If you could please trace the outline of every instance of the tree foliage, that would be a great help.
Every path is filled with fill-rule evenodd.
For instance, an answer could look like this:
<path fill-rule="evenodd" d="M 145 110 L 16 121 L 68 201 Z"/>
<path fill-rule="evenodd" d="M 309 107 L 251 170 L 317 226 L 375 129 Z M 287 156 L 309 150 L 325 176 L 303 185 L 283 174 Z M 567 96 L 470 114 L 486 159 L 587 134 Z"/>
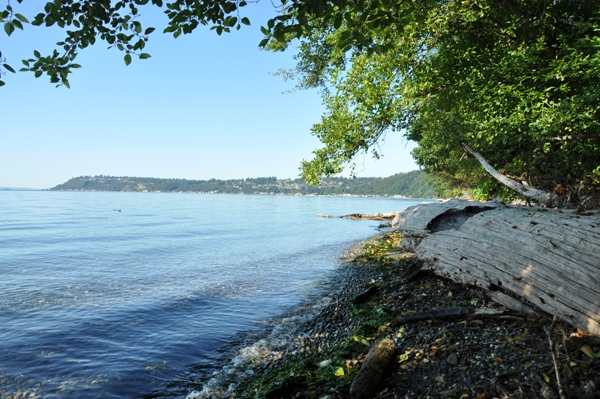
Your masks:
<path fill-rule="evenodd" d="M 427 171 L 454 185 L 474 189 L 482 198 L 499 194 L 500 187 L 464 149 L 465 143 L 486 157 L 488 162 L 514 179 L 547 189 L 564 189 L 573 196 L 580 184 L 597 185 L 600 179 L 600 68 L 600 7 L 596 1 L 497 0 L 434 1 L 416 0 L 393 3 L 382 1 L 367 2 L 363 9 L 340 9 L 325 17 L 311 21 L 311 34 L 300 40 L 296 73 L 302 88 L 321 87 L 327 111 L 320 123 L 313 126 L 313 133 L 325 144 L 302 166 L 305 179 L 316 181 L 322 176 L 337 173 L 358 153 L 375 148 L 374 156 L 379 156 L 376 145 L 387 133 L 399 131 L 420 145 L 412 152 L 418 163 Z M 382 8 L 391 7 L 387 24 L 370 23 L 369 16 L 378 14 Z M 363 14 L 362 26 L 354 17 L 336 26 L 337 17 L 347 13 Z"/>
<path fill-rule="evenodd" d="M 161 0 L 55 0 L 40 4 L 40 12 L 34 16 L 31 25 L 48 27 L 56 25 L 65 30 L 65 39 L 57 43 L 57 47 L 50 55 L 43 55 L 35 49 L 33 53 L 34 57 L 23 61 L 24 67 L 20 70 L 32 72 L 38 77 L 45 73 L 49 76 L 51 82 L 69 87 L 68 75 L 81 65 L 74 62 L 79 52 L 101 40 L 124 53 L 124 61 L 127 66 L 131 63 L 134 56 L 143 59 L 150 58 L 150 54 L 143 51 L 151 33 L 155 31 L 156 27 L 146 27 L 142 25 L 140 9 L 144 7 L 156 7 L 163 9 L 169 20 L 163 32 L 172 34 L 175 38 L 183 34 L 191 33 L 199 26 L 208 25 L 220 35 L 233 29 L 240 29 L 242 25 L 250 25 L 248 18 L 240 16 L 240 10 L 248 4 L 243 0 L 210 0 L 206 1 L 190 0 L 175 0 L 170 2 Z M 0 14 L 0 22 L 4 27 L 5 32 L 9 37 L 18 29 L 24 29 L 24 25 L 30 21 L 11 6 L 10 0 L 6 0 L 6 7 Z M 0 65 L 10 72 L 14 70 L 0 54 Z M 0 69 L 0 77 L 4 74 L 4 70 Z M 20 4 L 24 0 L 15 0 Z M 5 84 L 0 79 L 0 86 Z"/>

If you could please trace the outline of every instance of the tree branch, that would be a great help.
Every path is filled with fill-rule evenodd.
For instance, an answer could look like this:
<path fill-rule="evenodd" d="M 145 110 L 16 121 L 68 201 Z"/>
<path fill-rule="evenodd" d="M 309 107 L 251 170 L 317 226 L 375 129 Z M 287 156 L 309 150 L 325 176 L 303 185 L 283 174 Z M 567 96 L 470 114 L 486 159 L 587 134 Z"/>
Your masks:
<path fill-rule="evenodd" d="M 551 197 L 551 195 L 545 191 L 533 188 L 525 184 L 516 181 L 499 172 L 490 165 L 481 154 L 477 152 L 464 142 L 463 147 L 476 158 L 488 173 L 501 183 L 520 194 L 526 197 L 531 198 L 541 203 L 548 203 Z"/>
<path fill-rule="evenodd" d="M 563 141 L 572 140 L 585 139 L 596 138 L 600 138 L 600 134 L 590 134 L 588 135 L 570 135 L 554 137 L 550 138 L 551 141 Z"/>

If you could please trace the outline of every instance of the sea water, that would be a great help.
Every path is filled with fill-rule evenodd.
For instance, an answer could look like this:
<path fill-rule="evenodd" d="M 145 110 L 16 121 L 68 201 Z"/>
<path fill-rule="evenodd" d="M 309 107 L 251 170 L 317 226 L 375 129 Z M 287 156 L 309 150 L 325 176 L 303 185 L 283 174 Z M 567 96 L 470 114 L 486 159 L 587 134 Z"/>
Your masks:
<path fill-rule="evenodd" d="M 274 317 L 306 300 L 340 265 L 339 256 L 352 244 L 377 233 L 378 222 L 319 218 L 316 214 L 342 215 L 353 213 L 377 213 L 403 209 L 423 200 L 350 197 L 236 195 L 214 194 L 0 191 L 0 397 L 81 398 L 125 398 L 158 397 L 160 392 L 183 392 L 169 389 L 197 367 L 214 367 L 219 352 L 229 345 L 236 334 L 258 330 L 264 320 Z"/>

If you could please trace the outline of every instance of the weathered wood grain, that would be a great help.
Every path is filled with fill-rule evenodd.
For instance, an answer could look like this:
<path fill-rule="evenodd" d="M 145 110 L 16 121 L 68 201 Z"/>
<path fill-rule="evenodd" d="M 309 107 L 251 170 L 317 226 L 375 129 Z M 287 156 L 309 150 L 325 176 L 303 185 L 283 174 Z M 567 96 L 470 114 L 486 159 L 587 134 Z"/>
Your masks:
<path fill-rule="evenodd" d="M 434 229 L 422 232 L 415 250 L 420 259 L 425 262 L 424 268 L 458 282 L 480 286 L 492 291 L 503 292 L 530 303 L 551 314 L 555 315 L 592 334 L 600 336 L 600 216 L 582 216 L 554 211 L 528 208 L 498 206 L 475 213 L 465 214 L 462 223 L 448 229 Z M 416 233 L 410 226 L 431 226 L 432 218 L 443 225 L 444 213 L 438 209 L 433 211 L 411 210 L 405 212 L 409 219 L 419 217 L 423 220 L 398 222 L 398 217 L 394 223 L 402 233 L 404 225 L 409 226 L 408 235 Z M 461 205 L 454 202 L 451 208 L 460 210 Z M 467 209 L 473 203 L 465 202 L 461 209 Z"/>

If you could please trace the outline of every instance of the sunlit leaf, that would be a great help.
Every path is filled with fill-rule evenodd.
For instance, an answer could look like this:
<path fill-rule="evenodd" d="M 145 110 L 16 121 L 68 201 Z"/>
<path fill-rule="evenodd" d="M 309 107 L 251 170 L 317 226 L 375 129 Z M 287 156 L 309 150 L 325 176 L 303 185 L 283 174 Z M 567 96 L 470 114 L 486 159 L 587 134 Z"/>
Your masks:
<path fill-rule="evenodd" d="M 592 348 L 588 345 L 584 345 L 579 349 L 591 359 L 595 359 L 596 356 Z"/>
<path fill-rule="evenodd" d="M 15 17 L 19 20 L 24 23 L 29 23 L 28 19 L 22 15 L 18 13 L 15 13 Z"/>
<path fill-rule="evenodd" d="M 409 360 L 412 350 L 409 350 L 404 353 L 398 356 L 397 359 L 397 363 L 402 363 L 408 360 Z"/>

